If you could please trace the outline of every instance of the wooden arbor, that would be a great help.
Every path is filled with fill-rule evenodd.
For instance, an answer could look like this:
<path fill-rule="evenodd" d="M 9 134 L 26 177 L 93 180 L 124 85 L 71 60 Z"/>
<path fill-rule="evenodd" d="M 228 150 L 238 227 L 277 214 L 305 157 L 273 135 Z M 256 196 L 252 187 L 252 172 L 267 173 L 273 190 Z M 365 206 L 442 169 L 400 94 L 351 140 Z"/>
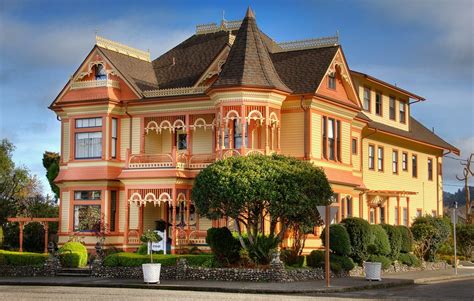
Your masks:
<path fill-rule="evenodd" d="M 59 218 L 40 218 L 20 217 L 15 217 L 6 219 L 10 222 L 18 222 L 20 227 L 19 238 L 19 243 L 20 245 L 19 252 L 23 252 L 23 229 L 26 224 L 33 222 L 37 222 L 43 225 L 45 232 L 44 249 L 44 253 L 48 253 L 48 239 L 49 223 L 52 222 L 59 222 Z"/>

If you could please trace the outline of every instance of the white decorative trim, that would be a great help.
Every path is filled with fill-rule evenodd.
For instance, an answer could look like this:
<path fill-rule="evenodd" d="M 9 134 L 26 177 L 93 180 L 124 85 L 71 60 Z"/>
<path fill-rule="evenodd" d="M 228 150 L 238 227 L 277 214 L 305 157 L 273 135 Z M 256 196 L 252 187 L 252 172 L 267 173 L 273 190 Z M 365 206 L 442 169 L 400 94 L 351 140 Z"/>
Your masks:
<path fill-rule="evenodd" d="M 96 36 L 96 45 L 100 47 L 114 51 L 123 54 L 142 60 L 149 62 L 151 61 L 150 57 L 150 53 L 149 51 L 145 51 L 125 45 L 111 40 L 109 40 L 99 36 Z"/>
<path fill-rule="evenodd" d="M 241 27 L 242 20 L 235 20 L 231 21 L 223 20 L 219 26 L 215 23 L 201 24 L 196 26 L 196 33 L 197 35 L 204 34 L 213 33 L 221 31 L 232 31 L 237 30 Z"/>
<path fill-rule="evenodd" d="M 163 202 L 171 202 L 173 201 L 171 197 L 168 193 L 164 192 L 160 194 L 158 198 L 152 192 L 148 193 L 142 198 L 141 194 L 137 192 L 134 192 L 130 197 L 128 201 L 131 205 L 133 203 L 138 206 L 146 206 L 147 203 L 154 203 L 154 206 L 159 205 Z"/>
<path fill-rule="evenodd" d="M 185 95 L 202 94 L 210 87 L 208 86 L 200 86 L 196 87 L 184 87 L 176 88 L 164 89 L 148 90 L 143 92 L 144 96 L 147 97 L 155 97 L 172 96 Z"/>
<path fill-rule="evenodd" d="M 71 90 L 78 89 L 90 88 L 105 87 L 110 87 L 118 89 L 120 89 L 120 84 L 118 81 L 107 79 L 103 80 L 95 80 L 81 81 L 77 81 L 72 83 L 70 88 Z"/>
<path fill-rule="evenodd" d="M 329 37 L 324 37 L 312 39 L 299 40 L 279 43 L 277 44 L 281 49 L 276 48 L 274 52 L 281 52 L 301 50 L 308 49 L 326 47 L 331 46 L 335 46 L 339 45 L 339 36 L 331 36 Z"/>

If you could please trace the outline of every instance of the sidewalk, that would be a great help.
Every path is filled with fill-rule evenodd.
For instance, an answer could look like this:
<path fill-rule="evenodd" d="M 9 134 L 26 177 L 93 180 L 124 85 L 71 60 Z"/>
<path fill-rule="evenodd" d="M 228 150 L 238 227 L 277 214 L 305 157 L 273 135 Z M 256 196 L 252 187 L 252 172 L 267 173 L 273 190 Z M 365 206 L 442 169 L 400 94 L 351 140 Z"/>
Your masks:
<path fill-rule="evenodd" d="M 221 292 L 275 294 L 306 294 L 329 293 L 369 289 L 393 287 L 447 280 L 474 278 L 474 269 L 463 269 L 458 270 L 458 275 L 454 275 L 454 270 L 450 269 L 439 271 L 430 271 L 395 273 L 384 276 L 382 281 L 378 282 L 370 282 L 360 277 L 341 278 L 331 279 L 331 287 L 326 289 L 324 280 L 295 282 L 291 283 L 271 283 L 247 282 L 203 281 L 183 281 L 173 280 L 163 281 L 160 285 L 152 284 L 144 284 L 141 280 L 119 279 L 108 279 L 77 277 L 0 277 L 0 285 L 54 286 L 99 287 L 122 288 L 134 288 L 199 291 Z"/>

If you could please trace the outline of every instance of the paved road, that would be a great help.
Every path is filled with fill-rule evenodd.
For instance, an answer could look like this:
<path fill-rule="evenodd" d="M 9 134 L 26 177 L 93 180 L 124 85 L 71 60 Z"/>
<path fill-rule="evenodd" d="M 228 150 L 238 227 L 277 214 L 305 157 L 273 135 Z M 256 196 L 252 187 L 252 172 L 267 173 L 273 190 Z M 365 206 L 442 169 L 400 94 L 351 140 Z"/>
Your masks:
<path fill-rule="evenodd" d="M 243 300 L 247 301 L 251 300 L 262 301 L 293 300 L 297 301 L 316 300 L 365 300 L 369 299 L 402 300 L 474 300 L 474 279 L 443 282 L 429 284 L 395 288 L 351 292 L 329 295 L 305 296 L 239 294 L 161 290 L 113 288 L 56 287 L 40 286 L 0 286 L 0 300 L 66 300 L 70 301 L 77 300 L 125 300 L 129 301 L 138 300 L 174 300 L 184 301 L 193 300 L 201 300 L 205 301 L 218 300 L 228 300 L 233 301 Z"/>

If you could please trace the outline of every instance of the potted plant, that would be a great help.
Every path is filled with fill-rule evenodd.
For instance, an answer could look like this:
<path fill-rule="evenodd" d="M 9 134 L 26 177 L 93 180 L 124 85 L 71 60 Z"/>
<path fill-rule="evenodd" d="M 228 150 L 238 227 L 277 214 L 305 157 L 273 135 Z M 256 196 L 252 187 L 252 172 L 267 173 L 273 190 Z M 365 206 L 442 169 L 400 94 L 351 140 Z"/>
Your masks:
<path fill-rule="evenodd" d="M 372 256 L 372 255 L 377 253 L 377 249 L 376 245 L 372 244 L 367 247 L 368 252 L 370 255 L 368 260 L 363 263 L 365 275 L 366 280 L 373 281 L 371 280 L 381 281 L 381 277 L 382 263 L 371 259 L 376 258 Z"/>
<path fill-rule="evenodd" d="M 150 263 L 142 264 L 143 275 L 145 283 L 160 283 L 160 279 L 161 263 L 153 263 L 153 253 L 154 252 L 150 251 Z M 144 232 L 140 239 L 142 242 L 147 243 L 148 247 L 151 248 L 151 243 L 161 241 L 162 238 L 155 232 L 150 230 L 146 230 L 148 231 Z"/>

